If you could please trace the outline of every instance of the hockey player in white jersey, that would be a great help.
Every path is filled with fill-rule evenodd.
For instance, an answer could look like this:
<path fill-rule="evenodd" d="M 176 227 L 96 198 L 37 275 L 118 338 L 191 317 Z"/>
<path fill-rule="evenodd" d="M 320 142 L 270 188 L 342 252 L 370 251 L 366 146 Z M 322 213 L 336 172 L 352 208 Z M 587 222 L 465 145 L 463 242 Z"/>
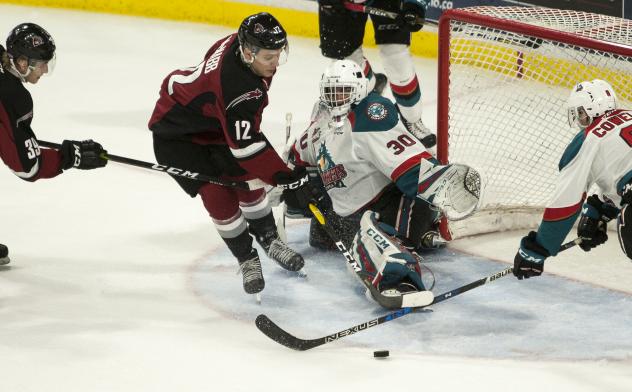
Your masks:
<path fill-rule="evenodd" d="M 625 226 L 625 221 L 632 222 L 632 210 L 627 209 L 632 200 L 632 111 L 617 109 L 617 101 L 614 89 L 605 81 L 596 79 L 579 83 L 573 89 L 569 97 L 567 107 L 569 124 L 578 126 L 581 130 L 569 144 L 560 160 L 558 182 L 552 201 L 545 210 L 542 221 L 537 232 L 532 231 L 521 240 L 520 247 L 514 259 L 514 275 L 519 279 L 541 275 L 545 259 L 558 253 L 560 246 L 579 216 L 578 235 L 581 240 L 580 247 L 587 251 L 607 241 L 607 222 L 617 217 L 617 229 L 621 247 L 626 255 L 632 259 L 632 225 Z M 594 184 L 598 187 L 600 193 L 585 197 Z"/>
<path fill-rule="evenodd" d="M 381 92 L 386 84 L 388 78 L 390 88 L 396 103 L 396 107 L 402 114 L 407 129 L 427 147 L 432 148 L 436 143 L 436 136 L 422 121 L 422 93 L 410 50 L 411 34 L 422 29 L 429 0 L 319 0 L 319 26 L 321 51 L 324 56 L 333 59 L 346 59 L 354 61 L 362 68 L 365 75 L 369 80 L 369 91 Z M 381 56 L 386 75 L 374 73 L 370 64 L 364 54 L 362 46 L 368 15 L 360 10 L 365 5 L 399 15 L 396 19 L 374 15 L 370 16 L 375 33 L 375 40 Z"/>
<path fill-rule="evenodd" d="M 433 244 L 424 243 L 435 229 L 439 214 L 438 209 L 448 203 L 454 213 L 466 215 L 473 211 L 478 200 L 478 173 L 463 165 L 439 166 L 435 158 L 406 129 L 399 116 L 394 103 L 376 93 L 367 94 L 367 81 L 358 65 L 351 60 L 340 60 L 333 63 L 325 70 L 320 83 L 320 102 L 312 118 L 312 123 L 293 145 L 289 156 L 295 165 L 317 167 L 324 188 L 331 199 L 334 211 L 350 227 L 352 236 L 341 235 L 343 241 L 352 251 L 364 270 L 372 279 L 373 285 L 384 295 L 400 295 L 407 292 L 424 290 L 418 258 L 409 251 Z M 471 183 L 471 192 L 456 192 L 463 190 L 466 177 Z"/>

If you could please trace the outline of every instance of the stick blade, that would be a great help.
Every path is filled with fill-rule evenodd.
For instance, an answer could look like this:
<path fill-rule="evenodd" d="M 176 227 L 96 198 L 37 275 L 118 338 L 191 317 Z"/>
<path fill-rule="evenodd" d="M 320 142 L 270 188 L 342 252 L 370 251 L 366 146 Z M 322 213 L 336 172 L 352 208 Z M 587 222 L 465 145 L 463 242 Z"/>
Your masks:
<path fill-rule="evenodd" d="M 260 314 L 255 321 L 257 328 L 264 334 L 274 341 L 291 349 L 299 351 L 305 351 L 325 343 L 322 339 L 306 340 L 301 339 L 294 336 L 282 329 L 280 327 L 264 314 Z"/>
<path fill-rule="evenodd" d="M 434 294 L 430 291 L 419 291 L 421 292 L 410 293 L 402 296 L 402 308 L 413 307 L 422 307 L 430 305 L 434 302 Z"/>

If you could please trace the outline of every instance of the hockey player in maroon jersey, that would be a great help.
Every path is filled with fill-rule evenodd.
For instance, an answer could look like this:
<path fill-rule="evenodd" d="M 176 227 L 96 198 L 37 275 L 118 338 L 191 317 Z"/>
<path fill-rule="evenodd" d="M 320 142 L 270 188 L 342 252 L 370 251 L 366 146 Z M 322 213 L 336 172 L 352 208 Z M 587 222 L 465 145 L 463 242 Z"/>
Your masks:
<path fill-rule="evenodd" d="M 52 73 L 55 62 L 55 43 L 49 33 L 41 27 L 32 23 L 23 23 L 12 29 L 6 41 L 6 49 L 0 45 L 0 156 L 5 164 L 21 179 L 28 181 L 55 177 L 69 168 L 93 169 L 105 166 L 108 161 L 99 156 L 105 152 L 100 144 L 91 140 L 83 141 L 64 140 L 59 151 L 50 149 L 40 148 L 31 126 L 33 115 L 33 100 L 28 90 L 24 87 L 24 83 L 36 84 L 43 75 Z M 8 249 L 0 244 L 0 264 L 9 263 Z"/>
<path fill-rule="evenodd" d="M 153 131 L 155 156 L 159 162 L 233 180 L 248 180 L 257 178 L 269 184 L 292 190 L 287 196 L 304 205 L 311 199 L 306 172 L 293 173 L 283 162 L 260 129 L 262 113 L 268 102 L 267 92 L 278 66 L 286 61 L 288 48 L 286 32 L 276 19 L 267 12 L 248 16 L 242 23 L 237 33 L 224 37 L 211 46 L 201 63 L 194 67 L 177 70 L 168 75 L 161 86 L 160 95 L 149 123 L 149 128 Z M 287 246 L 279 237 L 265 189 L 247 191 L 186 179 L 173 177 L 191 197 L 200 196 L 220 235 L 238 261 L 242 272 L 244 290 L 248 293 L 259 293 L 265 286 L 258 253 L 252 246 L 252 234 L 268 255 L 286 270 L 299 271 L 304 265 L 303 257 Z"/>
<path fill-rule="evenodd" d="M 366 23 L 368 18 L 367 14 L 350 10 L 355 6 L 366 5 L 398 14 L 398 19 L 391 19 L 387 17 L 371 15 L 376 41 L 397 107 L 402 115 L 406 128 L 428 148 L 433 147 L 436 143 L 436 137 L 422 122 L 422 110 L 421 91 L 410 51 L 411 33 L 419 31 L 422 26 L 429 0 L 319 0 L 319 26 L 321 51 L 324 56 L 333 59 L 348 59 L 354 61 L 362 68 L 365 75 L 369 80 L 369 89 L 381 93 L 387 80 L 383 74 L 374 74 L 370 64 L 363 52 L 362 47 Z"/>

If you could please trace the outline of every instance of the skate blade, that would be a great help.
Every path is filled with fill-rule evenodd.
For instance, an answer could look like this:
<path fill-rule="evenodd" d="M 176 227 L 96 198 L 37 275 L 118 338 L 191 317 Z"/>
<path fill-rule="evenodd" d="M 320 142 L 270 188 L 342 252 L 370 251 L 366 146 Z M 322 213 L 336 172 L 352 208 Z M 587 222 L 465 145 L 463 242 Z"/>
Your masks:
<path fill-rule="evenodd" d="M 256 293 L 254 294 L 255 300 L 257 303 L 257 304 L 261 305 L 261 293 Z"/>

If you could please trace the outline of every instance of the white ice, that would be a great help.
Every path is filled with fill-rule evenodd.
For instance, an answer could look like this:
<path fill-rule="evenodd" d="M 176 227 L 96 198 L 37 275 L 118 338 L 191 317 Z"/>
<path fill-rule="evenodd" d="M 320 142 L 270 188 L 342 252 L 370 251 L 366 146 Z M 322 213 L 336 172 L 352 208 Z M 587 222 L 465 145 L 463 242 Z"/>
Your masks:
<path fill-rule="evenodd" d="M 432 313 L 414 314 L 307 352 L 294 352 L 266 338 L 253 324 L 257 314 L 264 313 L 299 337 L 314 339 L 386 313 L 367 301 L 337 252 L 321 253 L 308 247 L 305 221 L 288 221 L 289 242 L 306 255 L 309 278 L 297 278 L 264 259 L 267 286 L 260 306 L 243 293 L 235 263 L 217 235 L 200 201 L 186 196 L 168 176 L 114 163 L 95 172 L 70 171 L 54 179 L 25 183 L 6 170 L 0 170 L 0 241 L 9 246 L 13 263 L 0 269 L 0 392 L 55 391 L 344 391 L 348 390 L 475 391 L 632 391 L 632 316 L 631 301 L 632 265 L 621 252 L 615 239 L 587 254 L 575 248 L 547 261 L 545 277 L 520 282 L 509 276 L 437 305 Z M 43 24 L 55 37 L 58 47 L 57 70 L 30 89 L 35 101 L 34 130 L 41 140 L 95 138 L 113 154 L 155 162 L 147 124 L 163 77 L 173 69 L 197 64 L 210 44 L 233 30 L 219 27 L 137 18 L 1 5 L 0 24 L 6 31 L 23 20 Z M 317 40 L 292 38 L 290 61 L 280 69 L 273 83 L 263 127 L 275 146 L 282 147 L 285 112 L 293 112 L 295 133 L 306 125 L 317 90 L 319 76 L 327 61 L 320 56 Z M 447 250 L 426 256 L 437 277 L 437 294 L 508 267 L 523 231 L 482 236 L 454 241 Z M 424 89 L 426 123 L 435 126 L 436 61 L 418 58 L 416 64 Z M 391 349 L 390 359 L 374 360 L 373 350 Z M 366 51 L 376 70 L 382 69 L 376 50 Z"/>

